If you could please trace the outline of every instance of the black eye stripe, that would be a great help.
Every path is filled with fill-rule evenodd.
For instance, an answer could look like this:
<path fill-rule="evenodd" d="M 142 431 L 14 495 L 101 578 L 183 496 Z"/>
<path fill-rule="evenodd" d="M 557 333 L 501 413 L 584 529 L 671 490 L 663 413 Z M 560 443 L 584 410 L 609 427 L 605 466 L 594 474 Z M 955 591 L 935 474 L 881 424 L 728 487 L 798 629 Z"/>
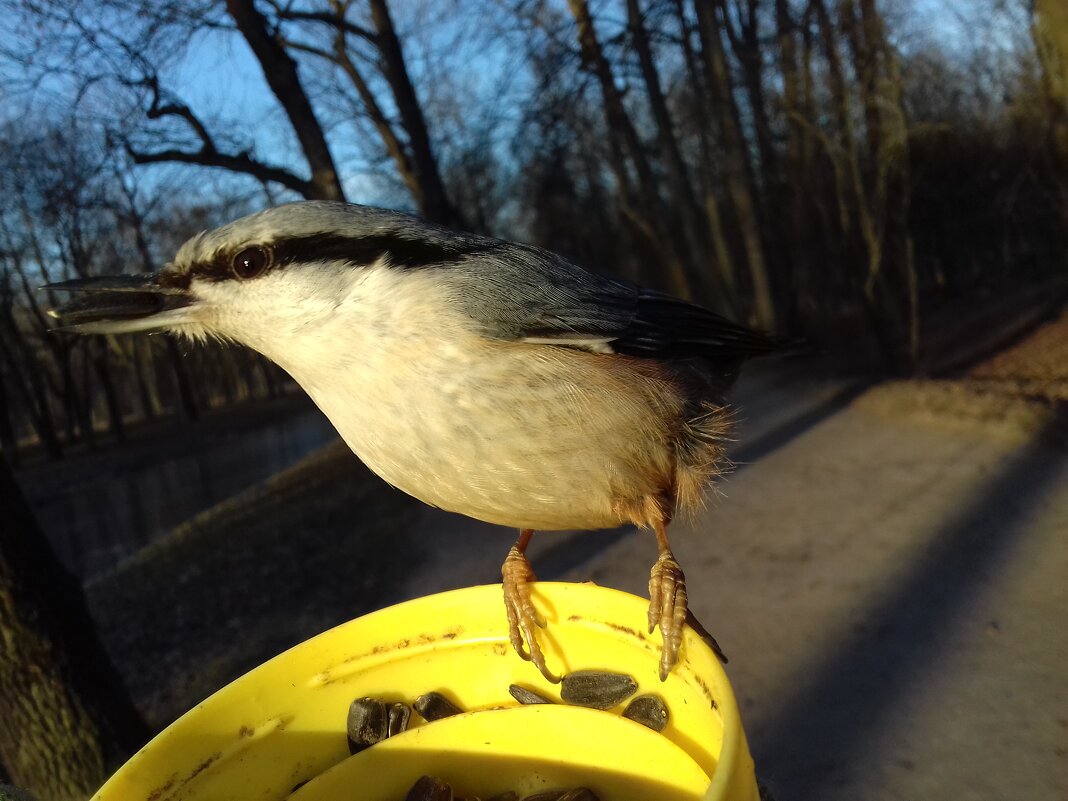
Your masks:
<path fill-rule="evenodd" d="M 321 260 L 341 260 L 363 265 L 372 264 L 386 256 L 393 265 L 412 268 L 455 262 L 471 250 L 460 243 L 433 242 L 408 239 L 390 234 L 351 237 L 337 234 L 324 233 L 278 240 L 272 244 L 276 263 L 280 265 Z"/>
<path fill-rule="evenodd" d="M 345 261 L 360 265 L 370 265 L 385 257 L 394 266 L 416 269 L 423 267 L 457 263 L 465 256 L 486 250 L 485 246 L 479 246 L 460 241 L 454 242 L 413 240 L 392 234 L 383 234 L 355 237 L 329 233 L 277 239 L 272 243 L 254 244 L 250 247 L 261 247 L 270 253 L 271 266 L 267 270 L 284 269 L 288 264 L 317 261 Z M 231 250 L 218 254 L 213 261 L 195 264 L 190 271 L 195 277 L 210 281 L 233 280 L 234 276 L 232 266 L 234 257 L 250 246 L 243 246 L 237 250 Z"/>

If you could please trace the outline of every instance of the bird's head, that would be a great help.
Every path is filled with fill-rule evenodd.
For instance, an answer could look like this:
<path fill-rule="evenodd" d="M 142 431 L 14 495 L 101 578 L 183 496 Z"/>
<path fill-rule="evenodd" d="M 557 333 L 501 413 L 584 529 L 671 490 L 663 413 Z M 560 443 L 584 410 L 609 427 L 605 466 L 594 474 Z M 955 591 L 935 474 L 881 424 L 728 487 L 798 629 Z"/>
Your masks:
<path fill-rule="evenodd" d="M 156 273 L 83 278 L 51 285 L 47 288 L 75 293 L 69 302 L 50 312 L 60 331 L 87 334 L 111 334 L 163 330 L 198 338 L 213 337 L 236 341 L 268 354 L 279 341 L 315 330 L 357 295 L 377 292 L 372 288 L 362 288 L 371 273 L 367 267 L 387 264 L 404 267 L 432 266 L 450 260 L 464 237 L 398 213 L 342 203 L 302 202 L 269 209 L 191 238 L 180 248 L 173 260 Z"/>

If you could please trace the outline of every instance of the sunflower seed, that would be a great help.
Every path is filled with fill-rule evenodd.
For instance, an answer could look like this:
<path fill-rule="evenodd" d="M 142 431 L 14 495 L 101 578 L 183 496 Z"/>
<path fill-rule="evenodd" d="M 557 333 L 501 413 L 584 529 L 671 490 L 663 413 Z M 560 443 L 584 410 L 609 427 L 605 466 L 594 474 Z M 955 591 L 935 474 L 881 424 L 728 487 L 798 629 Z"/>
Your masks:
<path fill-rule="evenodd" d="M 623 717 L 636 721 L 658 732 L 663 730 L 667 725 L 669 716 L 666 704 L 660 696 L 653 694 L 645 694 L 635 698 L 630 702 L 622 713 Z"/>
<path fill-rule="evenodd" d="M 545 697 L 536 692 L 512 683 L 508 689 L 513 698 L 523 705 L 544 704 L 548 704 L 553 703 L 551 699 Z"/>
<path fill-rule="evenodd" d="M 411 714 L 411 708 L 405 704 L 397 702 L 389 705 L 388 710 L 388 717 L 387 736 L 392 737 L 407 730 Z"/>
<path fill-rule="evenodd" d="M 413 704 L 414 710 L 429 722 L 461 713 L 463 711 L 437 691 L 432 691 L 418 697 Z"/>
<path fill-rule="evenodd" d="M 353 701 L 348 712 L 347 725 L 349 748 L 351 754 L 357 753 L 379 742 L 389 736 L 387 712 L 385 703 L 377 699 L 365 697 Z"/>
<path fill-rule="evenodd" d="M 531 795 L 525 796 L 521 801 L 599 801 L 599 798 L 589 788 L 581 787 L 571 789 L 557 788 L 541 791 Z"/>
<path fill-rule="evenodd" d="M 424 775 L 413 785 L 406 796 L 404 801 L 453 801 L 453 792 L 450 785 L 438 778 Z"/>
<path fill-rule="evenodd" d="M 558 801 L 600 801 L 590 788 L 580 787 L 569 791 L 559 798 Z"/>
<path fill-rule="evenodd" d="M 561 685 L 561 697 L 566 703 L 603 710 L 607 710 L 617 705 L 633 694 L 637 689 L 637 682 L 630 675 L 598 671 L 579 671 L 565 676 Z"/>

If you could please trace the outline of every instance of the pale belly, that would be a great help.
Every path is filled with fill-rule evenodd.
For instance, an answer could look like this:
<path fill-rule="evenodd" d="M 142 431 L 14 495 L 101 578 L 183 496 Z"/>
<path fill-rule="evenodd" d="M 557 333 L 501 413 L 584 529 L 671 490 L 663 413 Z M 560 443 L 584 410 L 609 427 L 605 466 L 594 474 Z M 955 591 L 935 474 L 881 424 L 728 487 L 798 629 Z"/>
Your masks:
<path fill-rule="evenodd" d="M 627 503 L 663 494 L 672 481 L 675 459 L 673 438 L 682 403 L 672 386 L 643 374 L 612 367 L 612 357 L 568 349 L 508 343 L 490 343 L 475 353 L 436 353 L 432 363 L 423 358 L 397 358 L 354 364 L 346 375 L 334 375 L 327 388 L 304 385 L 354 452 L 382 479 L 429 504 L 495 524 L 545 530 L 606 528 L 628 521 L 623 509 Z"/>

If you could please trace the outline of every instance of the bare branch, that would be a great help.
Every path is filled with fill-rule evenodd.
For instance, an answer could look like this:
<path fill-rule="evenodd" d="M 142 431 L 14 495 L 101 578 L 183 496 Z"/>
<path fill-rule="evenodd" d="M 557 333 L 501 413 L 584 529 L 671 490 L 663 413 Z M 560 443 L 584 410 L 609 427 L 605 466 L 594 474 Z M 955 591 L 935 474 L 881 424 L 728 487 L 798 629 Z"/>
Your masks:
<path fill-rule="evenodd" d="M 287 8 L 281 8 L 275 5 L 275 9 L 278 19 L 295 22 L 304 21 L 321 23 L 358 37 L 377 47 L 378 43 L 378 37 L 374 32 L 353 23 L 338 14 L 332 14 L 328 12 L 300 11 Z"/>
<path fill-rule="evenodd" d="M 161 92 L 157 75 L 150 75 L 137 82 L 137 85 L 146 86 L 153 93 L 149 108 L 146 112 L 147 117 L 154 120 L 167 116 L 176 116 L 186 121 L 194 131 L 202 143 L 205 150 L 213 152 L 217 151 L 215 144 L 205 125 L 185 103 L 174 101 L 165 103 L 161 101 Z"/>
<path fill-rule="evenodd" d="M 279 42 L 288 50 L 306 53 L 336 64 L 337 60 L 333 53 L 325 49 L 309 44 L 284 37 L 280 37 Z"/>
<path fill-rule="evenodd" d="M 175 162 L 227 169 L 231 171 L 249 175 L 261 181 L 269 181 L 278 183 L 297 192 L 302 196 L 309 199 L 318 197 L 316 188 L 308 181 L 283 168 L 262 163 L 250 157 L 247 153 L 229 154 L 207 149 L 194 152 L 171 149 L 153 152 L 139 152 L 131 144 L 125 143 L 126 150 L 135 163 L 140 164 Z"/>

